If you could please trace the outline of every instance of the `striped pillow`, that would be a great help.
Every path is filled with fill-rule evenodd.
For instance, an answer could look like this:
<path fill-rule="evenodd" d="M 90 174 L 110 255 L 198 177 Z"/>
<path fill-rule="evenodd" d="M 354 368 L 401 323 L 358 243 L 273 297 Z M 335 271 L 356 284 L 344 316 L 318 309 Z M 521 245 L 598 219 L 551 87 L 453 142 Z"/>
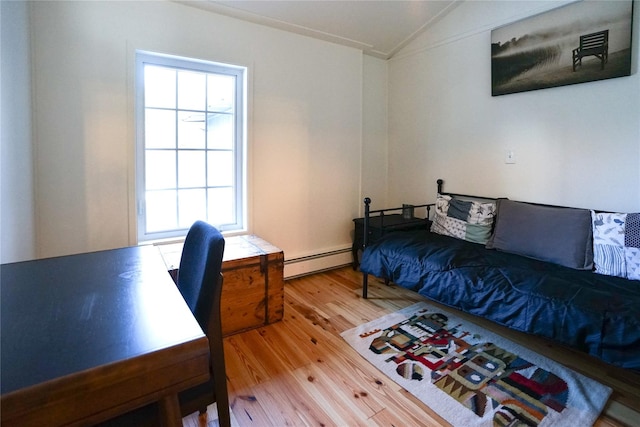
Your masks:
<path fill-rule="evenodd" d="M 640 213 L 604 213 L 591 211 L 593 230 L 595 272 L 602 274 L 621 277 L 640 281 Z"/>

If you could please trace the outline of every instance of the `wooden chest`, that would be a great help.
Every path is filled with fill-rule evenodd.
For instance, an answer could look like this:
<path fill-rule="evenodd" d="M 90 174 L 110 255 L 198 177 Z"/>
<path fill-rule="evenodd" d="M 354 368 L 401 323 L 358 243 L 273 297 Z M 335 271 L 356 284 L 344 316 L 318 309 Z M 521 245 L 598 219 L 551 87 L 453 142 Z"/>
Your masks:
<path fill-rule="evenodd" d="M 226 336 L 279 321 L 283 318 L 284 290 L 284 280 L 283 275 L 284 255 L 282 250 L 254 235 L 226 237 L 222 268 L 223 282 L 221 307 L 223 336 Z M 169 271 L 175 280 L 179 267 L 183 244 L 158 245 Z"/>

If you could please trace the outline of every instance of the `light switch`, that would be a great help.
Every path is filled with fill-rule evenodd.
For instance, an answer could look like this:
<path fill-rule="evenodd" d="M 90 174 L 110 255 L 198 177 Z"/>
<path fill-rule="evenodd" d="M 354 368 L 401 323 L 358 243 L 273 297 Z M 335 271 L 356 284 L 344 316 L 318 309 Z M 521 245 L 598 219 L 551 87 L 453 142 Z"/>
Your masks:
<path fill-rule="evenodd" d="M 505 153 L 505 163 L 508 164 L 514 164 L 516 163 L 516 159 L 515 152 L 514 150 L 506 150 Z"/>

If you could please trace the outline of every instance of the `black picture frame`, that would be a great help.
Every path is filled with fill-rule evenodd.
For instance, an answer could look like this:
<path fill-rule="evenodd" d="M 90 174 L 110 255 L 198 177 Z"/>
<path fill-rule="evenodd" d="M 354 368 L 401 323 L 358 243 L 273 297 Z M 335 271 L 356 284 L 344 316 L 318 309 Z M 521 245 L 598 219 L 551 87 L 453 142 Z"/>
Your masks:
<path fill-rule="evenodd" d="M 618 0 L 614 1 L 579 1 L 491 30 L 491 62 L 492 96 L 496 96 L 514 93 L 627 76 L 631 74 L 633 6 L 633 0 Z"/>

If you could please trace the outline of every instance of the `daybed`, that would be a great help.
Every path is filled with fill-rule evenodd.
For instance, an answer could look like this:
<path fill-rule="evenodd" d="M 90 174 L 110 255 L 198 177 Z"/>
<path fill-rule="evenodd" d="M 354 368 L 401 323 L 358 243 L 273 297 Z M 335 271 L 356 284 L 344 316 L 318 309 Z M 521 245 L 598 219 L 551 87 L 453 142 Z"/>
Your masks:
<path fill-rule="evenodd" d="M 369 273 L 415 291 L 428 298 L 520 331 L 549 338 L 624 368 L 640 371 L 640 280 L 640 242 L 640 214 L 615 214 L 570 208 L 474 197 L 442 192 L 442 180 L 438 180 L 438 196 L 430 229 L 407 232 L 392 232 L 369 244 L 365 242 L 360 268 L 363 273 L 363 298 L 367 297 L 367 283 Z M 365 212 L 370 211 L 366 200 Z M 369 220 L 365 215 L 365 228 Z"/>

